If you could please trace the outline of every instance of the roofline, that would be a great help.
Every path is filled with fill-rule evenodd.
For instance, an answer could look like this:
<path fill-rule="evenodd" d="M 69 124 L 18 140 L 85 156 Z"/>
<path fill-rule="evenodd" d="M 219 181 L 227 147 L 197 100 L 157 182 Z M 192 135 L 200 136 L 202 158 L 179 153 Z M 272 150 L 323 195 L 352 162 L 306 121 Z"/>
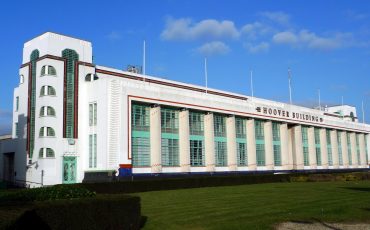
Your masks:
<path fill-rule="evenodd" d="M 91 44 L 91 42 L 87 40 L 72 36 L 64 34 L 51 31 L 46 31 L 30 39 L 25 41 L 24 43 L 27 43 L 38 37 L 39 37 L 47 33 L 51 33 L 56 34 L 62 36 L 68 37 L 74 39 L 81 40 L 87 42 Z"/>

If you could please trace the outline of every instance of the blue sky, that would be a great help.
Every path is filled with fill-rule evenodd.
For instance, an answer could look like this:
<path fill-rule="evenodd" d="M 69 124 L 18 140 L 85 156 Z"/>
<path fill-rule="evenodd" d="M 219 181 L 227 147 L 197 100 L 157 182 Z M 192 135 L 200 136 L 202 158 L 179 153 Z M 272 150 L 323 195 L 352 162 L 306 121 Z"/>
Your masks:
<path fill-rule="evenodd" d="M 21 63 L 23 43 L 28 40 L 46 31 L 53 31 L 91 41 L 93 45 L 94 63 L 124 70 L 129 64 L 142 64 L 142 43 L 145 38 L 147 46 L 147 74 L 194 84 L 204 85 L 204 57 L 208 57 L 208 83 L 209 87 L 250 95 L 249 71 L 253 68 L 254 96 L 285 102 L 289 101 L 287 70 L 290 66 L 292 73 L 293 103 L 304 105 L 314 105 L 318 103 L 318 88 L 321 92 L 322 104 L 340 104 L 342 95 L 345 103 L 356 106 L 361 119 L 361 100 L 365 103 L 366 122 L 370 122 L 370 3 L 366 1 L 289 1 L 273 0 L 269 1 L 221 0 L 216 1 L 184 0 L 180 1 L 170 0 L 146 1 L 142 0 L 128 1 L 91 1 L 81 2 L 65 0 L 53 2 L 47 1 L 28 1 L 24 2 L 10 1 L 3 2 L 0 9 L 0 23 L 2 30 L 0 60 L 1 71 L 0 82 L 0 134 L 8 132 L 11 126 L 12 101 L 13 89 L 18 83 L 18 70 Z"/>

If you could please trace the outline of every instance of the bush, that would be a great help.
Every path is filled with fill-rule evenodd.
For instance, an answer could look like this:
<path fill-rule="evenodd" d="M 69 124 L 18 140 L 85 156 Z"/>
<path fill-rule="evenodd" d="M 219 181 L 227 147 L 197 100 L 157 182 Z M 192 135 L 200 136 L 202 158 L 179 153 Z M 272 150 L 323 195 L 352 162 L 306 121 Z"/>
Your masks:
<path fill-rule="evenodd" d="M 65 199 L 80 198 L 87 197 L 91 197 L 95 196 L 95 192 L 92 192 L 85 188 L 79 187 L 74 187 L 63 185 L 58 185 L 51 187 L 36 188 L 30 189 L 22 189 L 22 190 L 10 193 L 6 193 L 0 196 L 0 203 L 1 205 L 17 202 L 24 202 L 39 201 L 50 200 Z"/>
<path fill-rule="evenodd" d="M 8 226 L 8 229 L 28 229 L 31 227 L 37 229 L 131 229 L 139 229 L 141 216 L 140 207 L 140 199 L 141 198 L 123 195 L 107 195 L 103 196 L 97 196 L 93 198 L 76 199 L 68 200 L 61 200 L 34 202 L 33 205 L 16 220 Z"/>

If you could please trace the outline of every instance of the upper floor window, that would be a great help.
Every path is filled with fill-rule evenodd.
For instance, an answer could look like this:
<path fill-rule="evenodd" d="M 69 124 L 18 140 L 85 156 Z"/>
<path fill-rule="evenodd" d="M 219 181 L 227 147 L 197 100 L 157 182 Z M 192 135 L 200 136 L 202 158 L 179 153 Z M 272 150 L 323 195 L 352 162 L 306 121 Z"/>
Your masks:
<path fill-rule="evenodd" d="M 56 75 L 56 71 L 54 67 L 49 65 L 46 65 L 42 67 L 41 72 L 41 76 L 48 75 Z"/>
<path fill-rule="evenodd" d="M 45 96 L 49 95 L 50 97 L 50 95 L 55 96 L 56 94 L 56 93 L 55 89 L 51 86 L 43 86 L 41 87 L 40 96 Z"/>
<path fill-rule="evenodd" d="M 41 127 L 40 129 L 39 136 L 42 137 L 55 137 L 55 132 L 53 128 L 49 127 Z"/>
<path fill-rule="evenodd" d="M 54 108 L 49 106 L 42 106 L 40 111 L 40 115 L 41 117 L 44 116 L 55 116 L 56 114 Z"/>
<path fill-rule="evenodd" d="M 18 83 L 23 84 L 25 79 L 24 80 L 24 75 L 20 75 L 19 81 L 21 81 Z"/>
<path fill-rule="evenodd" d="M 97 104 L 95 101 L 94 103 L 90 103 L 89 106 L 89 125 L 91 126 L 95 126 L 97 123 Z"/>
<path fill-rule="evenodd" d="M 55 153 L 53 149 L 49 148 L 40 148 L 39 153 L 39 158 L 53 158 L 55 157 Z"/>
<path fill-rule="evenodd" d="M 94 81 L 99 79 L 100 78 L 96 75 L 98 74 L 94 74 L 90 73 L 85 76 L 85 81 L 89 82 Z"/>
<path fill-rule="evenodd" d="M 16 106 L 15 111 L 17 111 L 19 110 L 19 96 L 17 96 L 16 99 L 16 103 L 15 108 Z"/>

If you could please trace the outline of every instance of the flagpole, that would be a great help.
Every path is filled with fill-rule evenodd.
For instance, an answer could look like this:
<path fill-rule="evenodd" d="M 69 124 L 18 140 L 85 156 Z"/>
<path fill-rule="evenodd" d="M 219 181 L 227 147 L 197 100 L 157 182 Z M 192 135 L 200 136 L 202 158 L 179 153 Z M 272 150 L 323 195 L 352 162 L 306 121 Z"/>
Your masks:
<path fill-rule="evenodd" d="M 208 92 L 208 80 L 207 65 L 207 58 L 205 58 L 204 63 L 205 78 L 206 90 L 206 95 Z"/>
<path fill-rule="evenodd" d="M 291 71 L 289 67 L 288 69 L 288 74 L 289 88 L 289 96 L 290 104 L 292 104 L 292 100 L 291 87 Z"/>

